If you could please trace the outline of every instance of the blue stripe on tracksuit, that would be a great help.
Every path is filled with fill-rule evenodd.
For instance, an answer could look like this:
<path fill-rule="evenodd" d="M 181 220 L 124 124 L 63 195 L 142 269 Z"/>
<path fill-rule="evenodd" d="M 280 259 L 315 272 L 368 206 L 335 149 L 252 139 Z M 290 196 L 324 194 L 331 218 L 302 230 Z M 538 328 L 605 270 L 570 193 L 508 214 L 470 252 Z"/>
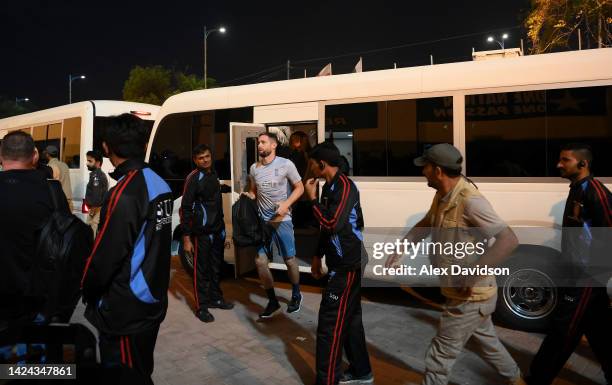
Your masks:
<path fill-rule="evenodd" d="M 144 261 L 145 254 L 145 239 L 144 232 L 146 224 L 143 224 L 135 245 L 131 258 L 130 288 L 134 295 L 140 300 L 146 303 L 155 303 L 160 301 L 153 297 L 142 271 L 142 265 Z M 143 173 L 147 186 L 149 201 L 152 201 L 162 194 L 170 192 L 166 183 L 149 168 L 143 168 Z"/>

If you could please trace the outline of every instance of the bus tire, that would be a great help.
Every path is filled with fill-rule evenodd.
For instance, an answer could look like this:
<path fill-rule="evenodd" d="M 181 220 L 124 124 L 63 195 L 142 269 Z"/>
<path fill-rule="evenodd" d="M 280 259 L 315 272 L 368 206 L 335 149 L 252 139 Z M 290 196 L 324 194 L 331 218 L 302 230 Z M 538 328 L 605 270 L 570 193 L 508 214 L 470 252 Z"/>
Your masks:
<path fill-rule="evenodd" d="M 558 303 L 558 292 L 554 277 L 559 277 L 560 273 L 558 269 L 559 257 L 552 253 L 546 252 L 536 255 L 518 251 L 505 266 L 510 267 L 510 275 L 505 277 L 497 277 L 498 283 L 498 292 L 497 307 L 493 316 L 496 323 L 502 326 L 517 330 L 529 332 L 543 332 L 548 329 L 554 310 Z"/>
<path fill-rule="evenodd" d="M 182 265 L 186 273 L 191 277 L 193 276 L 193 256 L 186 255 L 183 249 L 183 245 L 182 242 L 179 242 L 178 254 Z"/>

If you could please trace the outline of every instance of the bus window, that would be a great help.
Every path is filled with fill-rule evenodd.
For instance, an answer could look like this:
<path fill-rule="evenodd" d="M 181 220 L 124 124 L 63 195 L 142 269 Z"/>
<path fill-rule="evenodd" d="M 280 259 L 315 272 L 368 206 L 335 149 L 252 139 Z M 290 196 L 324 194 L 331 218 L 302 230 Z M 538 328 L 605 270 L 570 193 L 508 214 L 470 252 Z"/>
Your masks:
<path fill-rule="evenodd" d="M 62 125 L 61 123 L 55 123 L 47 126 L 47 140 L 50 141 L 59 141 L 61 137 L 61 133 Z M 58 148 L 62 147 L 57 144 Z"/>
<path fill-rule="evenodd" d="M 326 105 L 326 139 L 334 142 L 348 162 L 353 176 L 421 176 L 421 170 L 413 165 L 412 160 L 422 153 L 423 149 L 437 143 L 453 143 L 452 106 L 452 97 L 429 98 L 334 105 Z"/>
<path fill-rule="evenodd" d="M 555 177 L 559 176 L 556 166 L 561 145 L 572 142 L 582 142 L 592 146 L 594 153 L 593 171 L 599 176 L 612 176 L 612 155 L 609 149 L 612 145 L 612 86 L 543 90 L 472 95 L 466 96 L 466 166 L 468 174 L 472 176 L 513 177 Z"/>
<path fill-rule="evenodd" d="M 422 154 L 425 148 L 438 143 L 453 143 L 453 134 L 452 97 L 440 97 L 436 98 L 429 98 L 406 100 L 389 101 L 387 109 L 388 123 L 388 138 L 389 176 L 421 176 L 421 168 L 414 165 L 413 160 Z"/>
<path fill-rule="evenodd" d="M 387 176 L 387 151 L 386 102 L 367 102 L 326 106 L 326 139 L 333 142 L 341 150 L 341 154 L 347 159 L 351 170 L 350 174 L 356 176 Z"/>
<path fill-rule="evenodd" d="M 61 131 L 62 127 L 61 123 L 55 123 L 51 124 L 48 124 L 36 126 L 33 127 L 33 134 L 32 134 L 35 144 L 35 145 L 42 156 L 42 153 L 48 145 L 53 145 L 60 149 L 61 149 L 60 143 Z"/>
<path fill-rule="evenodd" d="M 548 175 L 558 176 L 557 165 L 560 147 L 569 142 L 582 142 L 591 146 L 594 153 L 594 158 L 592 170 L 595 175 L 601 177 L 608 177 L 612 176 L 612 120 L 612 86 L 605 87 L 591 87 L 550 90 L 546 91 L 547 99 L 547 142 L 546 163 Z"/>
<path fill-rule="evenodd" d="M 193 147 L 198 144 L 207 144 L 213 151 L 215 169 L 220 180 L 230 180 L 229 141 L 229 122 L 241 122 L 250 123 L 253 119 L 253 107 L 248 108 L 226 109 L 211 111 L 204 111 L 167 115 L 159 124 L 152 145 L 149 160 L 152 169 L 168 182 L 176 198 L 182 195 L 184 179 L 194 167 L 191 160 L 191 152 Z"/>
<path fill-rule="evenodd" d="M 80 154 L 81 132 L 81 118 L 79 117 L 64 119 L 63 130 L 63 143 L 62 160 L 71 168 L 80 168 Z"/>
<path fill-rule="evenodd" d="M 41 126 L 37 126 L 33 127 L 33 135 L 32 135 L 35 142 L 35 146 L 36 146 L 40 154 L 42 154 L 42 152 L 45 148 L 47 145 L 47 130 L 48 126 L 47 125 L 43 125 Z"/>
<path fill-rule="evenodd" d="M 152 147 L 150 158 L 150 165 L 158 174 L 168 182 L 175 193 L 181 191 L 182 180 L 187 176 L 191 169 L 191 127 L 192 117 L 188 115 L 172 115 L 165 118 L 159 125 Z"/>

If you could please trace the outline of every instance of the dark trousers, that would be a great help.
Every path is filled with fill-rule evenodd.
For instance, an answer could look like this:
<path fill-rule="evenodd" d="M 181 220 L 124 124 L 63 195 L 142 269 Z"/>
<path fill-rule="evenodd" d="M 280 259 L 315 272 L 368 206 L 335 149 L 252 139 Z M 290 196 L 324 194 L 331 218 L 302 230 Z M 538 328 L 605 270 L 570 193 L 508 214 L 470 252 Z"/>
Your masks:
<path fill-rule="evenodd" d="M 612 383 L 612 320 L 612 314 L 606 289 L 601 287 L 595 288 L 586 287 L 584 288 L 560 288 L 560 302 L 555 311 L 550 329 L 532 362 L 527 383 L 534 385 L 544 385 L 552 383 L 580 341 L 585 334 L 591 348 L 602 367 L 607 383 Z"/>
<path fill-rule="evenodd" d="M 197 310 L 208 307 L 209 303 L 224 299 L 220 285 L 221 269 L 224 258 L 225 229 L 218 232 L 210 234 L 203 234 L 195 237 L 194 264 L 194 293 Z"/>
<path fill-rule="evenodd" d="M 107 384 L 153 384 L 151 377 L 154 367 L 154 350 L 159 329 L 159 325 L 156 328 L 129 335 L 121 336 L 111 335 L 101 332 L 99 338 L 99 345 L 104 378 Z"/>
<path fill-rule="evenodd" d="M 365 335 L 362 318 L 361 298 L 360 294 L 361 286 L 361 272 L 356 270 L 346 272 L 331 271 L 327 285 L 323 293 L 319 313 L 316 352 L 316 384 L 334 385 L 338 383 L 341 374 L 342 356 L 343 347 L 350 365 L 348 370 L 355 376 L 363 376 L 371 372 L 371 368 L 366 345 Z"/>

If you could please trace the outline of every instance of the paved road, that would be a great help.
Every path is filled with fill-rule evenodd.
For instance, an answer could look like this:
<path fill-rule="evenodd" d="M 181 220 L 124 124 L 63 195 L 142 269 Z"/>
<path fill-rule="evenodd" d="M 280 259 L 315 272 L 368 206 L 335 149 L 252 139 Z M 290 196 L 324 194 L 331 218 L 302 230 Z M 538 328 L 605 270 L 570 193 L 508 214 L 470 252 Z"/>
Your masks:
<path fill-rule="evenodd" d="M 161 328 L 156 348 L 154 382 L 159 385 L 225 384 L 230 385 L 265 385 L 314 384 L 315 337 L 317 314 L 320 298 L 320 290 L 316 285 L 304 286 L 304 305 L 298 314 L 290 315 L 283 314 L 265 322 L 258 322 L 257 315 L 266 304 L 265 293 L 254 278 L 227 280 L 222 285 L 226 297 L 237 305 L 232 311 L 212 310 L 217 321 L 209 324 L 202 323 L 193 316 L 192 282 L 175 256 L 172 265 L 173 269 L 167 317 Z M 399 290 L 372 289 L 365 292 L 363 310 L 368 346 L 373 366 L 376 385 L 389 385 L 419 383 L 423 372 L 423 358 L 430 341 L 434 334 L 439 313 Z M 600 369 L 585 342 L 571 358 L 555 385 L 576 384 L 592 385 L 605 383 Z M 473 346 L 469 346 L 453 368 L 452 384 L 501 384 L 501 378 L 474 353 Z M 526 370 L 533 355 L 539 346 L 542 336 L 498 328 L 499 335 L 522 369 Z M 290 295 L 289 284 L 279 282 L 276 293 L 286 302 Z"/>

